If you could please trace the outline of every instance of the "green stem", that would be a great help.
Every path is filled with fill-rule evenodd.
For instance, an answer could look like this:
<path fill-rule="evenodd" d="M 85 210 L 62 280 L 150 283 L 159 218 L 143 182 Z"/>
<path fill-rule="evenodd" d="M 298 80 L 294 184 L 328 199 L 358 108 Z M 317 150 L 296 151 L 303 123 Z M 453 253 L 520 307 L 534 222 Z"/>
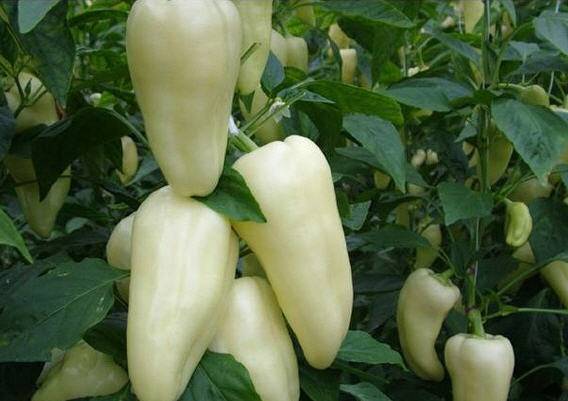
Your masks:
<path fill-rule="evenodd" d="M 368 373 L 359 369 L 355 368 L 351 366 L 347 363 L 339 360 L 334 360 L 333 367 L 355 375 L 361 379 L 373 383 L 385 384 L 389 382 L 382 378 Z"/>
<path fill-rule="evenodd" d="M 485 336 L 485 332 L 480 312 L 476 309 L 473 309 L 469 311 L 468 315 L 469 321 L 470 321 L 473 333 L 474 334 L 478 336 Z"/>
<path fill-rule="evenodd" d="M 528 371 L 512 381 L 511 386 L 513 386 L 521 381 L 530 375 L 540 370 L 541 370 L 555 366 L 552 364 L 544 364 L 546 365 L 541 365 L 534 368 Z"/>

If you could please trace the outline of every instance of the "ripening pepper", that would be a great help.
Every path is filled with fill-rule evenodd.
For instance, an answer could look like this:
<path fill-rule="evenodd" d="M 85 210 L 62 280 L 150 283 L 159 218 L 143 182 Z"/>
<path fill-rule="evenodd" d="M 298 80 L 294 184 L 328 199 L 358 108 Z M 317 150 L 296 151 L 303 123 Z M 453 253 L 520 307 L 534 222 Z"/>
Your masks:
<path fill-rule="evenodd" d="M 435 344 L 443 323 L 449 312 L 460 298 L 460 291 L 449 279 L 441 277 L 430 270 L 421 268 L 411 273 L 405 282 L 399 296 L 397 308 L 397 319 L 399 338 L 405 359 L 412 370 L 420 377 L 425 380 L 440 381 L 444 378 L 444 369 L 436 353 Z"/>
<path fill-rule="evenodd" d="M 240 236 L 249 246 L 261 263 L 286 318 L 297 337 L 308 362 L 311 366 L 321 369 L 327 368 L 333 361 L 346 334 L 349 325 L 353 300 L 351 269 L 342 226 L 338 211 L 330 168 L 321 150 L 308 138 L 290 135 L 284 142 L 273 142 L 242 156 L 233 166 L 243 176 L 266 218 L 266 223 L 233 221 L 233 225 Z"/>
<path fill-rule="evenodd" d="M 254 138 L 261 144 L 265 144 L 273 141 L 282 139 L 285 134 L 283 128 L 275 116 L 272 116 L 264 121 L 254 132 Z M 245 121 L 249 120 L 265 106 L 269 100 L 261 87 L 258 87 L 254 93 L 250 112 L 248 111 L 243 101 L 240 101 L 240 109 Z"/>
<path fill-rule="evenodd" d="M 426 239 L 430 243 L 431 247 L 421 247 L 417 248 L 416 259 L 414 265 L 414 269 L 429 268 L 438 257 L 438 249 L 442 243 L 442 232 L 439 224 L 429 224 L 427 219 L 419 224 L 419 228 L 424 227 L 420 232 L 420 235 Z"/>
<path fill-rule="evenodd" d="M 93 397 L 109 395 L 119 391 L 128 381 L 127 373 L 113 361 L 113 357 L 100 352 L 94 349 L 86 343 L 82 341 L 66 352 L 61 360 L 53 365 L 48 372 L 40 387 L 32 397 L 32 401 L 64 401 L 87 397 Z"/>
<path fill-rule="evenodd" d="M 312 0 L 299 0 L 294 4 L 295 8 L 295 14 L 300 20 L 306 24 L 311 26 L 315 26 L 315 16 L 313 6 L 308 4 L 314 1 Z"/>
<path fill-rule="evenodd" d="M 514 149 L 512 143 L 498 130 L 494 124 L 491 124 L 489 131 L 489 143 L 487 163 L 487 177 L 489 185 L 495 184 L 503 175 L 506 171 Z M 470 160 L 469 165 L 471 167 L 477 167 L 477 172 L 478 176 L 481 176 L 481 163 L 479 163 L 479 152 L 475 150 Z"/>
<path fill-rule="evenodd" d="M 231 354 L 236 360 L 244 365 L 248 371 L 256 391 L 263 401 L 298 401 L 300 392 L 298 369 L 296 357 L 286 324 L 274 293 L 266 280 L 258 277 L 245 277 L 235 280 L 229 295 L 228 307 L 221 324 L 209 348 L 211 351 Z"/>
<path fill-rule="evenodd" d="M 138 153 L 136 145 L 134 141 L 128 136 L 123 136 L 125 137 L 121 137 L 122 153 L 122 167 L 121 171 L 117 171 L 117 174 L 120 180 L 123 184 L 126 184 L 133 178 L 137 171 L 138 167 Z"/>
<path fill-rule="evenodd" d="M 520 100 L 526 103 L 532 105 L 549 107 L 550 103 L 549 96 L 545 89 L 538 85 L 530 85 L 525 87 L 518 87 L 520 88 L 518 92 Z"/>
<path fill-rule="evenodd" d="M 7 155 L 3 161 L 16 184 L 15 190 L 23 213 L 28 224 L 33 231 L 40 236 L 46 238 L 50 236 L 56 221 L 57 215 L 65 200 L 70 188 L 70 168 L 66 169 L 60 178 L 53 184 L 45 198 L 40 203 L 39 188 L 32 160 L 14 155 Z M 24 91 L 28 88 L 30 97 L 35 100 L 33 104 L 22 109 L 16 118 L 16 129 L 17 133 L 41 124 L 50 125 L 58 120 L 55 101 L 52 95 L 46 91 L 40 80 L 28 73 L 21 73 L 18 78 L 20 85 Z M 5 95 L 10 109 L 14 113 L 20 105 L 21 101 L 16 85 L 13 85 Z"/>
<path fill-rule="evenodd" d="M 507 401 L 509 389 L 514 367 L 514 352 L 510 342 L 506 337 L 488 335 L 480 336 L 464 334 L 458 334 L 448 340 L 445 347 L 445 361 L 452 383 L 453 401 Z"/>
<path fill-rule="evenodd" d="M 355 49 L 340 49 L 340 55 L 342 63 L 341 70 L 341 82 L 349 84 L 353 84 L 354 79 L 357 68 L 357 53 Z"/>
<path fill-rule="evenodd" d="M 135 213 L 133 213 L 123 219 L 116 225 L 111 234 L 107 243 L 106 248 L 107 262 L 112 266 L 124 270 L 130 270 L 131 266 L 131 245 L 132 229 Z M 116 283 L 119 294 L 124 301 L 128 302 L 129 294 L 129 287 L 130 279 L 126 278 Z"/>
<path fill-rule="evenodd" d="M 548 183 L 542 185 L 537 178 L 531 178 L 527 180 L 522 182 L 521 182 L 509 196 L 512 201 L 522 202 L 528 205 L 534 200 L 538 198 L 545 198 L 549 197 L 554 187 Z"/>
<path fill-rule="evenodd" d="M 342 30 L 336 22 L 329 27 L 328 34 L 329 37 L 335 44 L 339 49 L 345 49 L 349 48 L 351 40 Z"/>
<path fill-rule="evenodd" d="M 568 308 L 568 263 L 562 260 L 558 260 L 550 263 L 540 270 L 542 276 L 560 299 L 565 308 Z"/>
<path fill-rule="evenodd" d="M 514 247 L 518 247 L 527 242 L 532 230 L 533 224 L 529 209 L 523 202 L 512 202 L 506 199 L 505 235 L 507 244 Z"/>
<path fill-rule="evenodd" d="M 485 8 L 483 0 L 461 0 L 461 7 L 463 11 L 464 22 L 465 32 L 469 33 L 473 32 L 475 27 L 484 14 Z"/>
<path fill-rule="evenodd" d="M 272 22 L 272 0 L 233 0 L 239 12 L 241 23 L 243 36 L 241 53 L 244 54 L 251 46 L 256 45 L 255 49 L 246 59 L 241 65 L 238 78 L 238 90 L 243 95 L 247 95 L 255 91 L 259 84 L 268 58 L 270 46 Z"/>
<path fill-rule="evenodd" d="M 283 66 L 286 66 L 288 61 L 287 50 L 288 52 L 286 39 L 276 30 L 272 29 L 271 34 L 271 38 L 270 49 Z"/>
<path fill-rule="evenodd" d="M 228 294 L 233 281 L 238 255 L 238 240 L 232 232 L 229 221 L 197 200 L 178 196 L 170 187 L 164 187 L 150 195 L 142 204 L 136 214 L 133 225 L 129 308 L 127 330 L 127 346 L 128 368 L 133 390 L 140 401 L 176 401 L 184 391 L 195 368 L 214 336 L 226 307 Z"/>
<path fill-rule="evenodd" d="M 299 37 L 291 36 L 286 37 L 287 51 L 287 66 L 297 68 L 301 70 L 306 73 L 308 72 L 308 65 L 309 57 L 307 43 L 303 38 Z"/>
<path fill-rule="evenodd" d="M 376 170 L 375 172 L 374 170 L 373 178 L 374 184 L 377 189 L 386 189 L 391 181 L 391 177 L 388 175 L 383 173 L 383 172 Z"/>
<path fill-rule="evenodd" d="M 207 195 L 215 188 L 222 171 L 228 136 L 228 125 L 234 90 L 240 66 L 241 38 L 241 26 L 238 10 L 230 0 L 136 0 L 127 21 L 126 42 L 128 62 L 134 89 L 144 120 L 150 146 L 167 181 L 173 189 L 182 196 Z"/>

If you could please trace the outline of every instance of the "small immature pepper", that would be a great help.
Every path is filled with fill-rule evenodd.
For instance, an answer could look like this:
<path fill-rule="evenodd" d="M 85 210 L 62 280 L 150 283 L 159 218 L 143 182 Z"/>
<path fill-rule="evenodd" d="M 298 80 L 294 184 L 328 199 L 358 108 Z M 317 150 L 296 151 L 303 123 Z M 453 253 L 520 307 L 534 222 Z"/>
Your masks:
<path fill-rule="evenodd" d="M 341 71 L 341 82 L 348 84 L 353 84 L 354 79 L 357 68 L 357 53 L 355 49 L 340 49 L 340 54 L 342 62 Z"/>
<path fill-rule="evenodd" d="M 119 178 L 122 184 L 126 184 L 133 178 L 137 171 L 138 167 L 138 153 L 136 145 L 134 141 L 128 136 L 123 136 L 125 137 L 121 137 L 122 153 L 122 170 L 117 172 Z"/>
<path fill-rule="evenodd" d="M 540 273 L 559 298 L 565 308 L 568 308 L 568 262 L 562 260 L 558 260 L 552 262 L 540 270 Z"/>
<path fill-rule="evenodd" d="M 416 260 L 414 266 L 415 269 L 428 268 L 434 263 L 438 256 L 438 249 L 442 243 L 442 232 L 439 224 L 427 224 L 424 220 L 420 225 L 422 226 L 427 225 L 419 234 L 426 239 L 430 243 L 431 247 L 421 247 L 417 248 Z"/>
<path fill-rule="evenodd" d="M 397 319 L 399 338 L 405 359 L 412 370 L 420 377 L 425 380 L 440 381 L 444 378 L 444 369 L 436 353 L 435 344 L 443 323 L 449 312 L 460 298 L 460 291 L 450 280 L 442 277 L 427 269 L 418 269 L 411 273 L 407 279 L 400 293 L 397 308 Z"/>
<path fill-rule="evenodd" d="M 308 72 L 308 68 L 309 56 L 307 44 L 303 38 L 299 37 L 291 36 L 286 37 L 287 49 L 287 66 L 294 67 L 299 69 L 306 73 Z"/>
<path fill-rule="evenodd" d="M 506 208 L 505 229 L 506 243 L 511 246 L 518 247 L 527 242 L 532 230 L 533 224 L 529 209 L 523 202 L 513 202 L 507 199 L 506 200 Z"/>

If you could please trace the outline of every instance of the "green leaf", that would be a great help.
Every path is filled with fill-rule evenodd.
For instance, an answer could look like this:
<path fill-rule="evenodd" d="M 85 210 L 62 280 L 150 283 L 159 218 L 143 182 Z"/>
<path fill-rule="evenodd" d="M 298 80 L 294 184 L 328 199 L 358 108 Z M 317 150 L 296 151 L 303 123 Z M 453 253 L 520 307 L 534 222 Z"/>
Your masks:
<path fill-rule="evenodd" d="M 375 386 L 367 382 L 360 382 L 360 383 L 352 385 L 343 384 L 340 386 L 340 390 L 349 394 L 359 401 L 392 401 L 389 397 L 382 392 Z"/>
<path fill-rule="evenodd" d="M 568 222 L 568 206 L 561 202 L 550 199 L 535 199 L 529 206 L 530 212 L 533 222 L 533 228 L 529 239 L 537 264 L 552 258 L 563 252 L 568 251 L 568 225 L 563 222 Z"/>
<path fill-rule="evenodd" d="M 568 72 L 568 62 L 565 57 L 560 56 L 557 52 L 543 51 L 538 51 L 529 55 L 520 67 L 509 74 L 510 76 L 526 74 L 539 74 L 545 72 L 559 71 L 560 72 Z"/>
<path fill-rule="evenodd" d="M 128 11 L 124 10 L 108 8 L 102 8 L 98 9 L 89 9 L 80 14 L 70 17 L 68 21 L 70 27 L 72 27 L 92 22 L 96 22 L 110 19 L 120 21 L 126 21 L 128 15 Z"/>
<path fill-rule="evenodd" d="M 408 248 L 413 249 L 419 247 L 431 247 L 430 243 L 424 238 L 418 234 L 404 227 L 398 226 L 387 226 L 379 230 L 358 234 L 348 236 L 347 239 L 350 250 L 359 249 L 364 252 L 376 252 L 391 248 Z"/>
<path fill-rule="evenodd" d="M 515 7 L 513 0 L 499 0 L 502 5 L 505 9 L 509 16 L 513 26 L 517 26 L 517 17 Z"/>
<path fill-rule="evenodd" d="M 344 117 L 343 126 L 348 133 L 352 136 L 366 149 L 372 153 L 383 167 L 385 172 L 392 177 L 397 187 L 403 192 L 405 192 L 406 175 L 406 163 L 404 147 L 401 141 L 399 133 L 392 124 L 377 117 L 358 114 L 352 114 Z"/>
<path fill-rule="evenodd" d="M 20 0 L 18 4 L 18 20 L 20 33 L 25 34 L 32 30 L 45 16 L 60 0 L 45 0 L 41 1 L 33 0 Z"/>
<path fill-rule="evenodd" d="M 67 1 L 60 1 L 52 7 L 37 25 L 30 32 L 21 34 L 18 22 L 18 2 L 3 2 L 10 19 L 11 24 L 16 28 L 16 34 L 25 52 L 31 55 L 35 61 L 34 66 L 47 89 L 62 106 L 66 106 L 66 97 L 71 83 L 73 66 L 75 59 L 75 45 L 67 23 Z"/>
<path fill-rule="evenodd" d="M 539 179 L 543 181 L 556 164 L 563 151 L 568 145 L 568 125 L 562 118 L 546 107 L 529 105 L 512 99 L 499 99 L 492 103 L 493 116 L 498 127 L 513 144 L 515 149 Z"/>
<path fill-rule="evenodd" d="M 0 92 L 0 161 L 4 159 L 10 148 L 12 141 L 15 135 L 15 120 L 12 113 L 7 104 L 4 94 Z"/>
<path fill-rule="evenodd" d="M 480 66 L 481 60 L 480 54 L 476 50 L 476 49 L 467 43 L 455 38 L 456 37 L 437 31 L 432 32 L 432 36 L 439 41 L 444 45 L 450 49 L 457 53 L 476 64 Z"/>
<path fill-rule="evenodd" d="M 333 0 L 319 3 L 321 6 L 342 16 L 357 19 L 366 22 L 379 23 L 402 28 L 409 28 L 414 26 L 413 22 L 404 14 L 387 2 L 382 0 Z"/>
<path fill-rule="evenodd" d="M 533 20 L 534 21 L 535 33 L 541 38 L 547 41 L 566 55 L 568 55 L 568 13 L 556 13 L 550 10 L 545 10 L 541 15 Z"/>
<path fill-rule="evenodd" d="M 136 129 L 123 117 L 110 109 L 88 107 L 80 110 L 68 119 L 60 121 L 48 127 L 37 137 L 32 141 L 32 158 L 37 176 L 40 189 L 40 198 L 44 198 L 52 185 L 69 165 L 78 157 L 85 154 L 90 150 L 109 142 L 116 141 L 121 137 L 133 133 Z"/>
<path fill-rule="evenodd" d="M 243 365 L 238 362 L 229 354 L 220 354 L 207 351 L 201 360 L 195 371 L 187 388 L 178 401 L 262 401 L 255 390 L 247 370 Z"/>
<path fill-rule="evenodd" d="M 335 81 L 320 80 L 308 82 L 304 86 L 308 89 L 334 102 L 336 107 L 344 114 L 357 114 L 374 115 L 398 125 L 403 124 L 403 117 L 400 107 L 396 101 L 390 97 L 373 92 L 360 88 Z"/>
<path fill-rule="evenodd" d="M 367 201 L 349 205 L 350 209 L 349 216 L 343 219 L 342 220 L 343 225 L 355 231 L 359 230 L 363 225 L 367 217 L 371 201 Z"/>
<path fill-rule="evenodd" d="M 393 85 L 385 92 L 393 97 L 398 101 L 404 104 L 418 108 L 443 112 L 452 110 L 450 102 L 460 98 L 472 96 L 472 90 L 461 84 L 456 82 L 441 78 L 412 78 Z"/>
<path fill-rule="evenodd" d="M 25 243 L 23 239 L 17 229 L 8 215 L 0 207 L 0 244 L 10 246 L 16 248 L 28 262 L 33 263 L 33 259 L 27 248 Z"/>
<path fill-rule="evenodd" d="M 270 93 L 284 81 L 285 77 L 284 69 L 282 65 L 278 59 L 271 50 L 268 59 L 261 78 L 261 84 L 263 89 Z"/>
<path fill-rule="evenodd" d="M 46 361 L 50 359 L 50 351 L 54 348 L 67 349 L 79 341 L 85 332 L 104 318 L 114 302 L 113 283 L 128 276 L 128 272 L 112 268 L 99 259 L 85 259 L 80 262 L 64 262 L 45 272 L 48 267 L 42 264 L 26 267 L 33 275 L 20 285 L 9 289 L 9 297 L 3 300 L 3 308 L 0 314 L 0 362 L 11 361 L 21 362 Z"/>
<path fill-rule="evenodd" d="M 312 401 L 337 401 L 339 397 L 339 382 L 338 373 L 330 369 L 322 370 L 312 368 L 304 365 L 299 365 L 300 381 L 300 386 L 303 392 L 307 394 Z"/>
<path fill-rule="evenodd" d="M 464 185 L 459 183 L 444 182 L 438 185 L 438 190 L 445 216 L 445 224 L 450 225 L 457 221 L 465 219 L 486 217 L 490 215 L 493 207 L 493 200 L 490 194 L 485 194 L 471 190 Z"/>
<path fill-rule="evenodd" d="M 200 201 L 212 209 L 227 216 L 229 219 L 239 221 L 252 221 L 260 223 L 266 222 L 266 219 L 253 195 L 247 185 L 244 179 L 238 171 L 229 167 L 225 167 L 222 175 L 216 188 L 211 194 L 204 197 L 195 197 L 195 199 Z"/>
<path fill-rule="evenodd" d="M 123 367 L 127 368 L 126 341 L 126 331 L 127 313 L 111 313 L 103 321 L 92 327 L 86 332 L 83 338 L 89 345 L 99 351 L 112 356 L 117 363 Z"/>
<path fill-rule="evenodd" d="M 386 364 L 397 365 L 407 370 L 400 354 L 392 349 L 388 344 L 377 341 L 369 334 L 363 331 L 349 331 L 345 339 L 342 344 L 337 356 L 338 359 L 348 362 L 353 362 L 370 364 L 374 365 L 381 364 Z"/>

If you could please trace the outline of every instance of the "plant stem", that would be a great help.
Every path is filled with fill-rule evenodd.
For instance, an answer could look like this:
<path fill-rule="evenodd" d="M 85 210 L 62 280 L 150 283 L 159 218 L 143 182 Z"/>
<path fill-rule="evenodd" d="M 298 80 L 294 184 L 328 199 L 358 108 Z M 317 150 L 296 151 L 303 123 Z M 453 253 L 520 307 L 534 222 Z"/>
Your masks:
<path fill-rule="evenodd" d="M 477 309 L 469 310 L 468 317 L 474 334 L 478 336 L 485 336 L 485 332 L 480 312 Z"/>

